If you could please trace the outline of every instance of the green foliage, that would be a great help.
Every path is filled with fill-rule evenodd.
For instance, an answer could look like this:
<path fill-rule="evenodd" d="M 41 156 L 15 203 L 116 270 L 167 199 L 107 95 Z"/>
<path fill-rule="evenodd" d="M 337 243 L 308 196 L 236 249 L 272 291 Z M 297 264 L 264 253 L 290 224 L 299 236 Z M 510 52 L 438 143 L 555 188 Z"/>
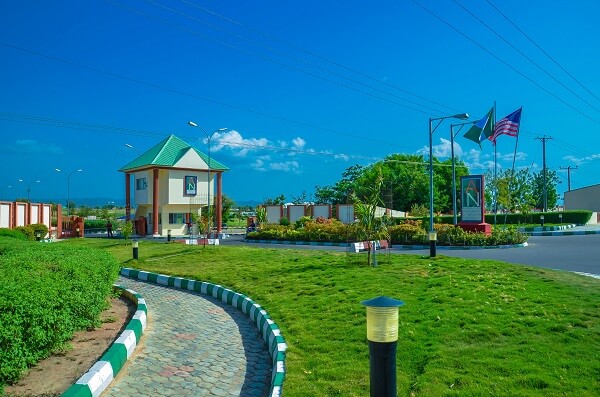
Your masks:
<path fill-rule="evenodd" d="M 112 284 L 117 278 L 119 265 L 111 255 L 104 251 L 92 248 L 82 250 L 64 243 L 58 244 L 42 244 L 0 237 L 0 286 L 0 338 L 0 384 L 16 382 L 23 371 L 62 346 L 70 339 L 75 331 L 99 325 L 99 314 L 106 308 L 107 298 L 112 292 Z"/>
<path fill-rule="evenodd" d="M 122 226 L 121 231 L 121 233 L 126 241 L 127 240 L 128 240 L 133 233 L 133 222 L 129 221 L 128 221 Z"/>
<path fill-rule="evenodd" d="M 304 216 L 295 221 L 294 226 L 297 229 L 303 228 L 305 224 L 312 221 L 312 218 L 309 216 Z"/>
<path fill-rule="evenodd" d="M 26 239 L 30 240 L 34 240 L 35 236 L 33 228 L 32 228 L 29 226 L 18 226 L 13 229 L 21 233 L 26 236 Z"/>
<path fill-rule="evenodd" d="M 544 215 L 545 223 L 561 224 L 560 215 L 562 215 L 562 224 L 576 224 L 580 225 L 585 224 L 591 219 L 592 213 L 591 211 L 583 210 L 573 210 L 571 211 L 549 212 L 542 213 L 542 212 L 511 213 L 505 214 L 498 213 L 496 216 L 496 225 L 510 224 L 514 225 L 523 224 L 540 224 L 540 215 Z M 485 217 L 487 223 L 494 224 L 494 214 L 486 214 Z"/>
<path fill-rule="evenodd" d="M 23 240 L 27 240 L 28 236 L 19 230 L 6 228 L 0 228 L 0 238 L 3 237 L 8 237 Z"/>
<path fill-rule="evenodd" d="M 285 204 L 286 199 L 285 195 L 282 194 L 273 198 L 267 198 L 263 200 L 264 205 L 281 205 Z"/>
<path fill-rule="evenodd" d="M 290 226 L 290 222 L 288 218 L 286 217 L 281 217 L 279 221 L 279 224 L 285 226 Z"/>
<path fill-rule="evenodd" d="M 40 238 L 45 238 L 48 233 L 48 227 L 44 224 L 32 224 L 28 226 L 33 230 L 33 235 L 35 240 L 36 238 L 36 234 L 39 234 Z"/>
<path fill-rule="evenodd" d="M 102 220 L 98 219 L 94 220 L 88 219 L 84 219 L 84 229 L 104 229 L 106 228 L 107 220 Z"/>
<path fill-rule="evenodd" d="M 409 214 L 413 217 L 423 217 L 428 216 L 429 212 L 429 208 L 422 204 L 413 203 L 410 208 Z"/>
<path fill-rule="evenodd" d="M 267 220 L 267 212 L 265 207 L 263 206 L 258 206 L 256 209 L 256 216 L 259 228 L 266 224 Z"/>

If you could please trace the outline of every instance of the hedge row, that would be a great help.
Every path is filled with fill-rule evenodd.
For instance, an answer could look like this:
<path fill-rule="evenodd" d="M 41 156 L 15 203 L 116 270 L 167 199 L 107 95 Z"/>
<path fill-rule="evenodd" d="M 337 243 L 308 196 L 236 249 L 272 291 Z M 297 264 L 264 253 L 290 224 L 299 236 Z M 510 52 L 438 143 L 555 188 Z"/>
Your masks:
<path fill-rule="evenodd" d="M 49 244 L 27 241 L 11 238 L 0 238 L 0 322 L 0 394 L 3 385 L 16 382 L 24 370 L 63 346 L 71 339 L 75 331 L 91 328 L 99 325 L 100 314 L 108 305 L 108 298 L 112 292 L 112 284 L 118 278 L 119 264 L 109 253 L 100 250 L 75 247 L 65 244 Z"/>
<path fill-rule="evenodd" d="M 263 240 L 298 241 L 336 242 L 350 242 L 361 241 L 360 232 L 356 224 L 346 225 L 336 220 L 327 222 L 309 221 L 294 226 L 276 225 L 267 225 L 258 231 L 248 233 L 246 238 Z M 527 236 L 517 231 L 515 227 L 506 229 L 499 227 L 493 228 L 492 234 L 488 236 L 482 233 L 474 233 L 465 231 L 461 228 L 446 224 L 437 223 L 433 225 L 438 233 L 438 245 L 487 246 L 521 244 L 527 240 Z M 391 239 L 392 244 L 415 245 L 429 244 L 427 232 L 421 221 L 406 220 L 403 224 L 388 227 L 388 234 L 382 232 L 374 239 Z"/>
<path fill-rule="evenodd" d="M 488 235 L 466 231 L 461 228 L 446 224 L 434 224 L 434 228 L 437 233 L 437 245 L 444 246 L 486 246 L 509 245 L 521 244 L 527 241 L 528 236 L 520 232 L 514 227 L 505 228 L 499 227 L 492 228 L 492 233 Z M 422 226 L 420 221 L 412 221 L 401 225 L 391 226 L 389 229 L 392 244 L 413 245 L 420 245 L 429 244 L 429 238 L 428 233 Z"/>
<path fill-rule="evenodd" d="M 503 214 L 499 213 L 495 216 L 494 214 L 485 214 L 485 221 L 490 224 L 505 225 L 535 224 L 540 223 L 540 216 L 544 214 L 544 222 L 556 224 L 573 224 L 582 225 L 587 223 L 590 219 L 592 215 L 592 211 L 578 210 L 571 211 L 549 212 L 513 213 Z M 437 216 L 434 217 L 434 223 L 453 224 L 453 215 L 445 215 Z M 428 217 L 402 218 L 394 218 L 397 224 L 403 223 L 407 219 L 416 220 L 420 220 L 427 224 L 430 218 Z M 460 215 L 457 220 L 460 222 Z M 562 215 L 562 222 L 560 216 L 560 215 Z"/>
<path fill-rule="evenodd" d="M 30 224 L 32 225 L 15 227 L 14 229 L 4 228 L 0 228 L 0 237 L 8 237 L 20 239 L 32 240 L 36 240 L 36 232 L 39 232 L 39 236 L 43 239 L 48 235 L 48 227 L 43 224 Z"/>

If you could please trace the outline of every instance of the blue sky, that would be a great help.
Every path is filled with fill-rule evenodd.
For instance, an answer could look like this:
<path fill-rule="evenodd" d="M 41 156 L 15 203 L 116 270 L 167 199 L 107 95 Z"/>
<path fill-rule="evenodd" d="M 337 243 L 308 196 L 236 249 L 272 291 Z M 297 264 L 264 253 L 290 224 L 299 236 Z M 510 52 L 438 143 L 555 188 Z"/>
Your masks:
<path fill-rule="evenodd" d="M 70 178 L 71 198 L 104 197 L 122 202 L 124 195 L 124 176 L 117 170 L 137 155 L 126 143 L 142 152 L 172 133 L 206 152 L 202 131 L 186 125 L 191 119 L 209 132 L 225 127 L 231 130 L 214 137 L 211 155 L 232 169 L 224 177 L 224 192 L 236 200 L 260 200 L 284 193 L 289 199 L 306 191 L 310 198 L 316 185 L 334 184 L 349 165 L 369 164 L 392 153 L 418 153 L 428 146 L 428 118 L 466 112 L 475 120 L 482 117 L 496 100 L 498 120 L 521 106 L 523 111 L 516 166 L 539 171 L 542 166 L 542 145 L 535 137 L 552 136 L 546 147 L 548 168 L 559 171 L 561 192 L 567 189 L 567 175 L 560 167 L 579 167 L 571 172 L 572 189 L 600 183 L 600 86 L 599 27 L 596 17 L 600 11 L 598 1 L 544 1 L 456 0 L 381 1 L 368 6 L 363 2 L 281 1 L 228 2 L 192 0 L 36 1 L 6 2 L 0 15 L 1 92 L 0 99 L 0 153 L 5 169 L 0 176 L 2 199 L 26 196 L 27 184 L 33 182 L 30 198 L 65 199 L 69 172 L 84 169 Z M 493 146 L 486 141 L 481 148 L 458 135 L 455 151 L 475 174 L 493 167 Z M 442 159 L 449 157 L 450 121 L 445 121 L 433 134 L 435 154 Z M 498 139 L 499 168 L 510 168 L 516 139 L 505 136 Z M 491 6 L 499 9 L 576 80 L 570 77 Z M 497 35 L 478 22 L 473 15 L 485 22 Z"/>

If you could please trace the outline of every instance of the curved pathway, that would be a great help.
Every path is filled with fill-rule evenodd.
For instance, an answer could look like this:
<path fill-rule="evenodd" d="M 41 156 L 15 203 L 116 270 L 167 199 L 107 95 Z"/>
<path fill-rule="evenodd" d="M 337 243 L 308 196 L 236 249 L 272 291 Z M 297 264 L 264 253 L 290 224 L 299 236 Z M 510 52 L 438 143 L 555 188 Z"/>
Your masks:
<path fill-rule="evenodd" d="M 271 378 L 272 362 L 267 347 L 258 330 L 249 318 L 237 309 L 209 296 L 130 279 L 121 276 L 117 283 L 140 293 L 145 299 L 148 309 L 148 324 L 140 345 L 121 371 L 102 396 L 222 396 L 259 397 L 268 395 Z"/>

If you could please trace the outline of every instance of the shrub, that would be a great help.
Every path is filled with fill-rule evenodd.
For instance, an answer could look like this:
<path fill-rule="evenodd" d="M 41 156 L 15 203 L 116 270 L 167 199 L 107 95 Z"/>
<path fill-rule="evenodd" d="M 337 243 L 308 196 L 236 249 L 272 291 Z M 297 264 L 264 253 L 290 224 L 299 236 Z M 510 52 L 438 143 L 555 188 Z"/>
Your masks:
<path fill-rule="evenodd" d="M 22 240 L 26 240 L 28 238 L 25 234 L 18 230 L 6 228 L 0 228 L 0 238 L 3 237 L 7 237 L 14 238 Z"/>
<path fill-rule="evenodd" d="M 0 319 L 0 384 L 16 382 L 23 371 L 62 346 L 71 339 L 75 331 L 98 326 L 100 313 L 107 307 L 107 298 L 112 292 L 112 284 L 118 276 L 119 264 L 109 253 L 95 249 L 87 249 L 83 252 L 79 247 L 64 243 L 58 244 L 41 244 L 0 237 L 0 250 L 2 257 L 0 264 Z"/>
<path fill-rule="evenodd" d="M 26 239 L 31 240 L 35 239 L 34 238 L 34 230 L 29 226 L 19 226 L 14 228 L 14 230 L 16 230 L 26 236 Z"/>
<path fill-rule="evenodd" d="M 297 229 L 303 228 L 305 224 L 312 221 L 312 218 L 309 216 L 304 216 L 300 218 L 294 223 L 294 227 Z"/>
<path fill-rule="evenodd" d="M 41 238 L 45 238 L 48 234 L 48 228 L 46 225 L 42 224 L 33 224 L 28 226 L 33 230 L 34 234 L 34 239 L 36 239 L 36 233 L 40 233 L 39 234 Z"/>
<path fill-rule="evenodd" d="M 107 221 L 105 220 L 95 220 L 85 219 L 84 222 L 84 228 L 87 229 L 105 229 L 106 227 Z"/>
<path fill-rule="evenodd" d="M 290 226 L 290 222 L 288 218 L 286 217 L 281 217 L 279 223 L 281 225 L 286 226 Z"/>

